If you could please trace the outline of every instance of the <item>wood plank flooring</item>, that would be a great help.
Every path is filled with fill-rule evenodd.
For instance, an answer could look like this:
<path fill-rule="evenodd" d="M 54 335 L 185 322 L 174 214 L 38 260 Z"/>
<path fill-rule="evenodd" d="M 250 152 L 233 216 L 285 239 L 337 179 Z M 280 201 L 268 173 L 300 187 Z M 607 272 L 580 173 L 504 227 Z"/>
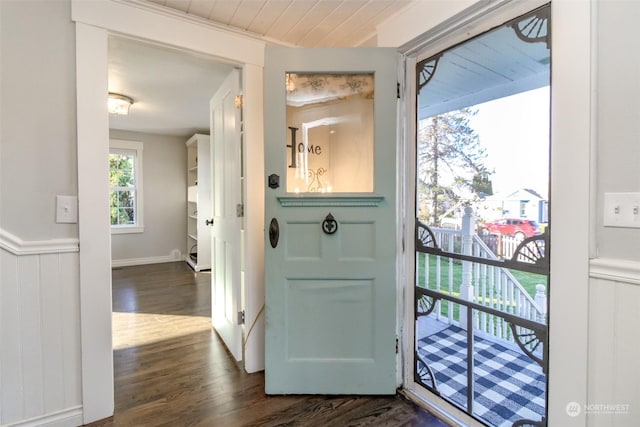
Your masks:
<path fill-rule="evenodd" d="M 384 426 L 415 426 L 442 427 L 446 425 L 434 416 L 401 397 L 319 396 L 268 396 L 264 394 L 264 373 L 247 374 L 241 365 L 235 362 L 210 326 L 210 273 L 195 273 L 183 262 L 119 268 L 113 270 L 113 330 L 115 389 L 115 413 L 113 417 L 90 425 L 94 427 L 125 426 Z"/>

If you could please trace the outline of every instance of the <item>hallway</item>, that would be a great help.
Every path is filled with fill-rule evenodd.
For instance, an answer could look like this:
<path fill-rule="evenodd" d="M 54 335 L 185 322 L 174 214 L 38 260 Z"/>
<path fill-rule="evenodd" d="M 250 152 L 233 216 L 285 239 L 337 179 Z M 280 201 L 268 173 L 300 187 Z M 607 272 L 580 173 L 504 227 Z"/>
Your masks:
<path fill-rule="evenodd" d="M 264 373 L 248 374 L 234 361 L 210 326 L 210 272 L 193 273 L 184 262 L 171 263 L 113 269 L 113 332 L 115 387 L 115 413 L 113 418 L 90 424 L 95 427 L 120 426 L 331 426 L 425 426 L 442 427 L 446 425 L 427 412 L 399 397 L 268 396 L 264 394 Z"/>

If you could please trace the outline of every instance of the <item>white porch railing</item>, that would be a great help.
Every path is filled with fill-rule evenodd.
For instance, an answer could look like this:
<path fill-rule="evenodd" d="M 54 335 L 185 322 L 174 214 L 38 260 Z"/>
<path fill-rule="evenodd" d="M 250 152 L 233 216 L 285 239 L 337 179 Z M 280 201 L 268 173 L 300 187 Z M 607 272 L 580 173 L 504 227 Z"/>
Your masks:
<path fill-rule="evenodd" d="M 546 323 L 546 285 L 537 284 L 534 297 L 522 286 L 509 270 L 495 266 L 456 260 L 447 257 L 431 254 L 417 253 L 417 262 L 423 277 L 418 278 L 417 285 L 433 290 L 446 293 L 497 310 L 540 323 Z M 500 259 L 474 231 L 471 212 L 463 220 L 463 230 L 431 228 L 438 247 L 447 252 L 453 252 L 491 260 Z M 513 342 L 511 330 L 503 318 L 486 313 L 474 313 L 473 325 L 475 330 Z M 451 324 L 466 325 L 466 312 L 454 306 L 453 302 L 438 302 L 432 314 L 438 320 Z"/>

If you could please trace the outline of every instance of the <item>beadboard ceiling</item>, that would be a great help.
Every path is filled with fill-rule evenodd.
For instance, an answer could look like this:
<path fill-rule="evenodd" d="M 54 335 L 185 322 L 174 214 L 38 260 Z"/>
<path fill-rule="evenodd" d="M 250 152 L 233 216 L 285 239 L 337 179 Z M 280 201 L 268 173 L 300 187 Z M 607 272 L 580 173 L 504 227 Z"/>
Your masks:
<path fill-rule="evenodd" d="M 353 47 L 365 44 L 375 36 L 377 25 L 417 0 L 146 0 L 158 5 L 243 31 L 280 44 L 303 47 Z"/>

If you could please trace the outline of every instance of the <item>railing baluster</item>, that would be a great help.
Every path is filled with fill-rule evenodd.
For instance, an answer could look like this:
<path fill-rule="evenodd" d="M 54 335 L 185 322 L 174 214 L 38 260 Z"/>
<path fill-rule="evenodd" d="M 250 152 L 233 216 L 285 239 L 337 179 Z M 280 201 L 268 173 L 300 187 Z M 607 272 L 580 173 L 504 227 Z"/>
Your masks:
<path fill-rule="evenodd" d="M 484 298 L 480 299 L 480 283 L 479 278 L 480 264 L 476 263 L 472 263 L 472 283 L 474 287 L 474 301 L 484 305 Z M 474 322 L 475 328 L 480 330 L 480 317 L 478 312 L 474 312 Z"/>
<path fill-rule="evenodd" d="M 487 266 L 483 264 L 482 269 L 482 294 L 484 295 L 485 301 L 484 305 L 486 306 L 487 304 Z M 487 333 L 487 317 L 486 313 L 482 312 L 483 324 L 483 331 Z"/>
<path fill-rule="evenodd" d="M 453 287 L 453 260 L 449 257 L 448 264 L 448 291 L 450 295 L 453 295 L 454 290 Z M 448 310 L 449 317 L 449 321 L 451 324 L 454 320 L 454 316 L 453 315 L 454 310 L 453 306 L 450 302 L 449 305 L 449 312 Z"/>
<path fill-rule="evenodd" d="M 429 263 L 430 259 L 430 255 L 428 254 L 424 254 L 423 260 L 424 264 L 423 277 L 424 283 L 427 288 L 429 287 L 429 279 L 430 267 Z"/>
<path fill-rule="evenodd" d="M 441 258 L 440 256 L 436 256 L 436 289 L 437 291 L 441 291 Z M 442 307 L 441 303 L 439 309 L 439 314 L 441 314 Z"/>
<path fill-rule="evenodd" d="M 510 308 L 512 314 L 515 314 L 517 309 L 516 305 L 515 292 L 515 287 L 512 282 L 509 281 L 509 287 L 508 287 L 510 302 L 509 304 Z"/>
<path fill-rule="evenodd" d="M 517 314 L 515 313 L 516 307 L 516 303 L 514 287 L 512 282 L 509 282 L 507 289 L 508 291 L 509 305 L 509 309 L 511 314 Z"/>
<path fill-rule="evenodd" d="M 471 306 L 466 306 L 467 316 L 467 409 L 470 414 L 473 414 L 474 394 L 474 385 L 475 381 L 474 370 L 474 347 L 472 322 L 473 312 Z"/>
<path fill-rule="evenodd" d="M 495 299 L 496 275 L 496 267 L 489 266 L 490 272 L 489 280 L 490 278 L 489 287 L 489 297 L 492 298 L 488 301 L 490 302 L 489 307 L 495 308 L 495 303 L 494 297 Z M 493 316 L 491 316 L 491 335 L 496 335 L 496 324 L 495 320 Z"/>
<path fill-rule="evenodd" d="M 502 277 L 499 270 L 496 270 L 496 308 L 501 311 L 503 311 L 502 289 L 501 278 Z M 503 338 L 503 325 L 500 319 L 497 323 L 497 330 L 496 335 L 501 338 Z"/>
<path fill-rule="evenodd" d="M 514 289 L 515 293 L 515 299 L 516 303 L 515 310 L 516 315 L 523 317 L 523 309 L 522 302 L 521 293 L 518 289 Z"/>

